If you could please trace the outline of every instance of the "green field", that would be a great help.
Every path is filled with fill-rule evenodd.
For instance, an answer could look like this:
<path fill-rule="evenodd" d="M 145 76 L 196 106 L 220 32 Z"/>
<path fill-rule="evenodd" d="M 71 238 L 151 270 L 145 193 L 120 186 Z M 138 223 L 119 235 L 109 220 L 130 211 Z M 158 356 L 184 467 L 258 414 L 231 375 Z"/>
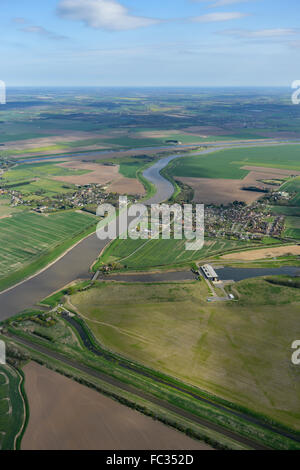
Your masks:
<path fill-rule="evenodd" d="M 247 247 L 251 244 L 242 241 L 228 240 L 207 240 L 202 250 L 194 251 L 189 251 L 185 250 L 185 240 L 134 240 L 130 239 L 124 240 L 117 239 L 111 244 L 107 248 L 94 268 L 95 270 L 102 264 L 117 263 L 119 267 L 140 270 L 152 267 L 175 266 L 184 265 L 200 259 L 215 256 L 218 254 L 237 249 L 242 249 Z"/>
<path fill-rule="evenodd" d="M 285 221 L 286 225 L 286 229 L 285 230 L 284 235 L 291 238 L 300 239 L 300 217 L 296 217 L 290 216 L 288 217 L 286 217 Z"/>
<path fill-rule="evenodd" d="M 76 292 L 65 305 L 80 313 L 98 340 L 109 349 L 216 395 L 270 417 L 300 431 L 299 370 L 291 364 L 291 344 L 300 334 L 299 315 L 300 289 L 272 284 L 262 279 L 252 279 L 235 284 L 233 293 L 239 293 L 239 302 L 207 303 L 208 290 L 205 282 L 157 284 L 140 284 L 102 283 L 85 292 Z"/>
<path fill-rule="evenodd" d="M 147 147 L 164 146 L 166 145 L 164 139 L 148 138 L 136 138 L 128 136 L 125 136 L 121 137 L 115 137 L 103 139 L 102 143 L 105 145 L 110 145 L 117 146 L 121 148 L 125 148 Z"/>
<path fill-rule="evenodd" d="M 65 249 L 67 249 L 70 243 L 75 243 L 76 237 L 85 232 L 95 225 L 96 218 L 91 215 L 71 211 L 45 216 L 29 212 L 18 214 L 10 218 L 0 219 L 0 244 L 1 248 L 0 253 L 0 288 L 4 288 L 12 282 L 22 279 L 23 275 L 28 275 L 31 268 L 36 262 L 36 270 L 40 269 L 42 260 L 46 261 L 52 257 L 58 256 L 57 251 L 61 246 L 68 245 Z"/>
<path fill-rule="evenodd" d="M 293 199 L 289 201 L 290 205 L 293 206 L 300 206 L 300 177 L 297 177 L 290 181 L 289 181 L 286 183 L 284 185 L 281 189 L 290 193 L 296 193 L 293 198 Z"/>
<path fill-rule="evenodd" d="M 20 207 L 14 207 L 10 205 L 10 200 L 5 197 L 1 196 L 0 197 L 0 218 L 2 218 L 10 216 L 10 215 L 22 212 L 24 209 Z"/>
<path fill-rule="evenodd" d="M 109 159 L 103 160 L 98 160 L 98 163 L 102 164 L 105 163 L 111 163 L 119 165 L 119 173 L 128 178 L 137 178 L 137 172 L 150 163 L 154 162 L 155 158 L 145 155 L 141 155 L 139 156 L 135 156 L 116 158 Z"/>
<path fill-rule="evenodd" d="M 28 320 L 26 314 L 14 320 L 13 334 L 27 337 L 31 344 L 42 344 L 48 348 L 56 350 L 70 358 L 86 363 L 95 370 L 104 370 L 106 374 L 113 375 L 119 380 L 132 384 L 135 389 L 139 389 L 142 394 L 130 393 L 118 386 L 113 386 L 97 377 L 83 372 L 55 359 L 48 354 L 41 354 L 32 348 L 28 349 L 22 346 L 21 350 L 34 360 L 81 383 L 93 388 L 99 392 L 116 400 L 157 420 L 161 420 L 165 424 L 170 425 L 194 438 L 206 441 L 215 447 L 236 450 L 250 449 L 247 445 L 239 443 L 226 435 L 176 413 L 170 411 L 164 406 L 160 406 L 156 403 L 149 400 L 149 393 L 166 401 L 173 403 L 177 406 L 180 399 L 181 407 L 193 414 L 199 414 L 212 421 L 222 424 L 224 420 L 224 413 L 191 398 L 183 393 L 179 393 L 162 384 L 158 387 L 154 380 L 149 377 L 140 377 L 138 373 L 133 374 L 119 365 L 119 357 L 109 353 L 118 359 L 111 362 L 90 353 L 78 340 L 78 336 L 75 329 L 67 325 L 67 322 L 61 319 L 59 314 L 52 313 L 53 317 L 57 319 L 60 324 L 59 333 L 55 332 L 56 326 L 41 327 L 41 336 L 28 333 L 27 326 L 36 328 L 35 322 Z M 228 427 L 233 429 L 237 432 L 242 428 L 243 434 L 256 435 L 262 430 L 256 426 L 250 426 L 245 429 L 245 424 L 231 415 L 225 417 Z M 268 443 L 279 444 L 281 448 L 290 448 L 291 443 L 285 442 L 271 435 L 263 434 Z M 143 397 L 143 390 L 147 393 L 148 398 Z M 43 336 L 53 339 L 53 341 L 45 340 Z M 195 393 L 202 393 L 198 390 L 194 389 Z M 84 324 L 84 331 L 88 327 Z M 186 387 L 181 382 L 181 387 Z"/>
<path fill-rule="evenodd" d="M 54 313 L 50 314 L 37 311 L 32 311 L 32 313 L 25 314 L 17 327 L 31 332 L 29 334 L 39 340 L 43 339 L 52 343 L 60 343 L 67 347 L 76 348 L 80 350 L 84 348 L 71 327 L 58 315 Z M 48 319 L 51 318 L 50 322 L 45 319 Z"/>
<path fill-rule="evenodd" d="M 14 450 L 16 447 L 16 437 L 23 428 L 26 411 L 22 397 L 22 393 L 19 388 L 22 378 L 20 374 L 13 368 L 9 366 L 0 366 L 0 450 Z"/>
<path fill-rule="evenodd" d="M 1 182 L 3 186 L 9 187 L 11 189 L 15 189 L 21 192 L 25 195 L 28 195 L 40 191 L 45 197 L 68 192 L 74 190 L 75 186 L 71 184 L 67 184 L 53 179 L 53 177 L 60 176 L 81 175 L 89 172 L 88 171 L 82 170 L 73 170 L 57 166 L 57 163 L 50 163 L 46 162 L 44 163 L 22 164 L 15 167 L 5 173 Z"/>
<path fill-rule="evenodd" d="M 287 169 L 292 169 L 300 171 L 300 145 L 283 145 L 275 147 L 261 147 L 224 150 L 211 154 L 196 155 L 183 158 L 172 161 L 167 168 L 173 176 L 188 177 L 242 179 L 250 172 L 240 169 L 244 166 L 260 166 Z"/>
<path fill-rule="evenodd" d="M 300 207 L 286 206 L 270 206 L 270 208 L 273 214 L 277 215 L 292 216 L 296 216 L 300 217 Z"/>
<path fill-rule="evenodd" d="M 225 135 L 212 135 L 205 137 L 195 135 L 191 134 L 183 134 L 179 133 L 173 134 L 166 134 L 165 140 L 177 140 L 184 144 L 193 144 L 209 142 L 228 141 L 234 140 L 249 139 L 263 139 L 264 137 L 253 132 L 247 132 L 243 131 L 243 132 L 232 134 L 229 133 Z"/>

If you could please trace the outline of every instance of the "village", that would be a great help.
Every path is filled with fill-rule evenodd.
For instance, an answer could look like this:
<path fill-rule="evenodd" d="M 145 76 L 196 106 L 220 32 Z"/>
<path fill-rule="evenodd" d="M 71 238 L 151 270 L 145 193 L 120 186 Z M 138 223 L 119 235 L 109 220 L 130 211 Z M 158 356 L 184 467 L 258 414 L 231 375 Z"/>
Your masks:
<path fill-rule="evenodd" d="M 205 207 L 205 230 L 206 236 L 214 238 L 235 238 L 243 240 L 252 239 L 260 240 L 266 236 L 271 236 L 277 238 L 282 236 L 285 226 L 285 218 L 282 216 L 274 217 L 264 201 L 258 201 L 248 206 L 241 202 L 236 202 L 226 206 L 219 206 L 211 205 Z M 25 195 L 21 192 L 14 189 L 0 189 L 0 194 L 10 198 L 10 202 L 12 207 L 23 206 L 28 207 L 32 210 L 38 213 L 52 213 L 57 211 L 75 209 L 84 210 L 95 214 L 98 205 L 105 203 L 113 204 L 116 207 L 118 203 L 118 195 L 115 193 L 109 193 L 105 192 L 105 186 L 98 184 L 86 184 L 88 185 L 78 186 L 74 192 L 70 192 L 49 197 L 43 197 L 40 195 L 38 199 L 34 193 L 32 196 Z M 138 196 L 130 197 L 130 202 L 138 202 Z M 195 229 L 195 220 L 193 220 L 193 229 Z M 147 237 L 148 233 L 143 235 Z"/>
<path fill-rule="evenodd" d="M 0 190 L 0 195 L 10 199 L 10 203 L 12 207 L 22 206 L 29 207 L 34 211 L 40 213 L 50 213 L 56 211 L 72 209 L 80 209 L 95 213 L 98 205 L 105 203 L 109 203 L 116 206 L 118 202 L 118 195 L 115 193 L 106 193 L 106 187 L 100 184 L 87 184 L 85 185 L 76 185 L 76 190 L 73 192 L 68 192 L 61 194 L 54 195 L 51 197 L 47 196 L 43 197 L 41 191 L 34 193 L 29 196 L 15 189 L 2 187 Z M 133 201 L 137 200 L 133 197 L 132 196 Z"/>
<path fill-rule="evenodd" d="M 259 240 L 267 236 L 271 236 L 278 239 L 282 236 L 285 226 L 285 220 L 283 216 L 274 217 L 266 203 L 262 201 L 257 201 L 248 206 L 243 203 L 234 203 L 227 206 L 206 206 L 205 213 L 205 226 L 206 236 L 221 238 L 237 238 L 242 240 L 253 239 Z"/>
<path fill-rule="evenodd" d="M 205 233 L 208 238 L 231 238 L 243 240 L 253 239 L 260 240 L 267 236 L 271 236 L 275 238 L 282 238 L 285 227 L 285 218 L 281 216 L 274 217 L 269 208 L 273 204 L 286 204 L 290 197 L 289 193 L 274 190 L 250 205 L 237 201 L 226 206 L 210 205 L 205 205 Z M 30 193 L 21 191 L 16 185 L 11 187 L 0 184 L 0 194 L 9 199 L 12 207 L 24 206 L 29 208 L 33 211 L 46 214 L 64 210 L 76 209 L 90 212 L 96 214 L 97 207 L 101 204 L 108 203 L 117 207 L 119 199 L 118 193 L 108 193 L 106 185 L 94 183 L 82 185 L 74 185 L 74 190 L 50 196 L 44 194 L 43 190 Z M 0 177 L 16 163 L 6 159 L 0 159 Z M 151 230 L 144 227 L 140 236 L 149 239 Z M 140 196 L 128 196 L 129 202 L 138 202 Z M 194 231 L 196 226 L 194 218 L 192 224 Z M 171 237 L 174 237 L 174 229 L 171 228 Z M 161 227 L 163 233 L 165 227 Z M 180 205 L 184 207 L 183 201 Z"/>

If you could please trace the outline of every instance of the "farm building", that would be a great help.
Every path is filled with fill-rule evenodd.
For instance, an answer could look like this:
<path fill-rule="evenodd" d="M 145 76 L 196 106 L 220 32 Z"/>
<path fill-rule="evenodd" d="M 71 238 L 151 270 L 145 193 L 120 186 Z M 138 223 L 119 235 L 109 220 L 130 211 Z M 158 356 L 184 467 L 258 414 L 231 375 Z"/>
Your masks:
<path fill-rule="evenodd" d="M 218 275 L 215 271 L 211 265 L 207 264 L 201 267 L 202 270 L 207 279 L 214 281 L 217 281 L 218 279 Z"/>

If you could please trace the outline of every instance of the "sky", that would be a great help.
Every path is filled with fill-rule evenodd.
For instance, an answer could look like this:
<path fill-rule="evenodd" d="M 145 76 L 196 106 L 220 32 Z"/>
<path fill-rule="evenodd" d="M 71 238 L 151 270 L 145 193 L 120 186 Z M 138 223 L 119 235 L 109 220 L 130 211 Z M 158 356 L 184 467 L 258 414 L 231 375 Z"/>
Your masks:
<path fill-rule="evenodd" d="M 0 0 L 1 13 L 0 18 L 0 79 L 6 82 L 7 86 L 210 86 L 290 86 L 294 80 L 300 79 L 300 29 L 299 25 L 300 9 L 300 0 Z"/>

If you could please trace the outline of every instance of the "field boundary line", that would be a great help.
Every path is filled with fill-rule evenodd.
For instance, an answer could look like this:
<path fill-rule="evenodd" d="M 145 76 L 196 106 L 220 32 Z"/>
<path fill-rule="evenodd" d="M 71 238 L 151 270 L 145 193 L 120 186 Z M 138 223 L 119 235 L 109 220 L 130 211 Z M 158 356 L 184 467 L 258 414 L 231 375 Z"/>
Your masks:
<path fill-rule="evenodd" d="M 63 258 L 71 251 L 83 241 L 92 236 L 96 234 L 93 232 L 80 240 L 70 247 L 57 258 L 50 263 L 46 266 L 37 272 L 21 281 L 18 283 L 0 292 L 0 296 L 12 290 L 34 278 L 41 274 L 51 267 Z"/>

